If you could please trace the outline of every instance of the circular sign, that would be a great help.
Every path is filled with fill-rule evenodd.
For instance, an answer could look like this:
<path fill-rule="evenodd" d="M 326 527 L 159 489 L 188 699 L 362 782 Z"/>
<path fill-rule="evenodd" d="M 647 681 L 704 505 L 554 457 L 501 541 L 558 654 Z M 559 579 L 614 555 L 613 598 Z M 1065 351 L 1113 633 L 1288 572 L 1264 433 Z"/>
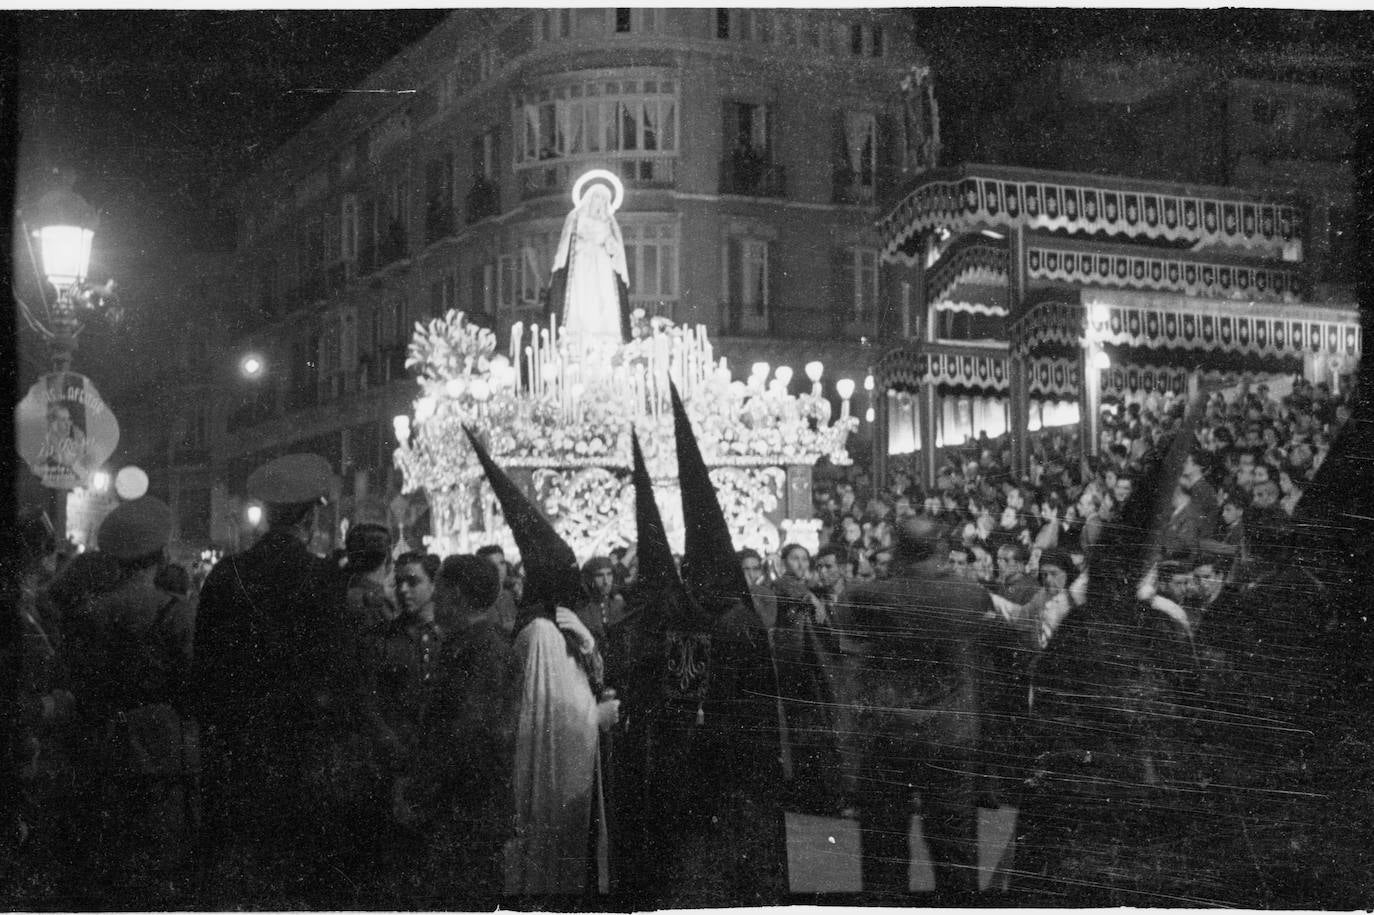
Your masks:
<path fill-rule="evenodd" d="M 147 492 L 149 485 L 149 479 L 146 473 L 139 467 L 131 465 L 123 468 L 118 472 L 115 478 L 115 491 L 120 498 L 127 501 L 131 501 L 142 497 Z"/>
<path fill-rule="evenodd" d="M 605 169 L 593 169 L 580 176 L 575 183 L 572 192 L 572 201 L 575 207 L 581 204 L 583 191 L 587 184 L 594 180 L 604 181 L 610 185 L 613 195 L 609 208 L 611 213 L 616 212 L 622 204 L 624 196 L 623 184 L 617 175 Z"/>
<path fill-rule="evenodd" d="M 46 487 L 69 490 L 87 484 L 92 473 L 110 457 L 119 442 L 119 424 L 89 379 L 77 373 L 48 373 L 31 387 L 17 408 L 15 421 L 17 450 Z"/>

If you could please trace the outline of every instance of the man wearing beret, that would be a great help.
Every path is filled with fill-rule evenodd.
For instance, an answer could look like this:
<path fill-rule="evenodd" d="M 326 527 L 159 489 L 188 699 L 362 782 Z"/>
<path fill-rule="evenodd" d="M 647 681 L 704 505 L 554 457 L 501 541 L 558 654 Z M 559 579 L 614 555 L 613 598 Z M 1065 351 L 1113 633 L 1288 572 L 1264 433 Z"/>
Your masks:
<path fill-rule="evenodd" d="M 207 862 L 236 860 L 249 871 L 228 877 L 236 902 L 269 907 L 314 907 L 332 900 L 331 888 L 349 883 L 334 871 L 342 840 L 302 782 L 307 760 L 317 757 L 320 743 L 332 740 L 332 694 L 348 692 L 336 679 L 349 642 L 344 619 L 344 580 L 335 567 L 306 549 L 333 478 L 329 463 L 315 454 L 288 454 L 259 467 L 247 480 L 247 495 L 264 503 L 267 530 L 252 548 L 221 561 L 207 577 L 200 596 L 193 683 L 199 718 L 206 729 Z M 255 888 L 242 878 L 257 877 L 267 898 L 253 900 Z"/>
<path fill-rule="evenodd" d="M 170 509 L 150 495 L 118 506 L 102 523 L 98 532 L 99 549 L 119 563 L 120 584 L 95 599 L 73 623 L 71 653 L 78 719 L 83 738 L 83 782 L 94 789 L 84 813 L 96 838 L 87 873 L 101 905 L 138 908 L 178 907 L 169 892 L 180 883 L 192 821 L 190 796 L 196 765 L 195 722 L 189 718 L 186 685 L 191 659 L 195 612 L 188 601 L 157 589 L 154 581 L 173 527 Z"/>

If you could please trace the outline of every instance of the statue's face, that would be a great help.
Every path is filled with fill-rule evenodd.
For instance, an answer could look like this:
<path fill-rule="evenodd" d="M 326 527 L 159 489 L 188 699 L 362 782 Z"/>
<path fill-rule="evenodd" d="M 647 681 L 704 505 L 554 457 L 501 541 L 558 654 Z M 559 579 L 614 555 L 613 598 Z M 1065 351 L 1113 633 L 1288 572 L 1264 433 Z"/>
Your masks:
<path fill-rule="evenodd" d="M 588 212 L 591 216 L 601 219 L 608 218 L 611 199 L 610 193 L 604 186 L 599 184 L 592 187 L 587 193 Z"/>

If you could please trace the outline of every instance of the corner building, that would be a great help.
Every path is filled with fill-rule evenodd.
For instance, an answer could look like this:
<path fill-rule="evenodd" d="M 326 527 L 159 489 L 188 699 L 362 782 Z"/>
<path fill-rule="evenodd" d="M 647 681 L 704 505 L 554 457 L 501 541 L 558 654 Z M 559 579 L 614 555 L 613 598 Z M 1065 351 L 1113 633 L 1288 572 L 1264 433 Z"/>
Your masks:
<path fill-rule="evenodd" d="M 541 322 L 554 252 L 575 178 L 591 168 L 609 168 L 624 179 L 627 200 L 619 214 L 630 272 L 632 306 L 686 324 L 703 324 L 738 373 L 755 360 L 794 366 L 821 359 L 829 384 L 844 375 L 861 382 L 875 361 L 877 328 L 895 323 L 883 313 L 875 221 L 901 181 L 901 76 L 920 59 L 907 15 L 897 10 L 585 8 L 457 11 L 283 145 L 234 194 L 239 223 L 236 271 L 250 312 L 239 348 L 263 351 L 272 370 L 257 389 L 226 407 L 222 504 L 232 511 L 250 468 L 271 455 L 306 447 L 326 455 L 344 475 L 342 501 L 399 490 L 390 468 L 392 416 L 407 411 L 416 390 L 403 365 L 413 325 L 456 307 L 495 332 L 502 347 L 514 322 Z"/>

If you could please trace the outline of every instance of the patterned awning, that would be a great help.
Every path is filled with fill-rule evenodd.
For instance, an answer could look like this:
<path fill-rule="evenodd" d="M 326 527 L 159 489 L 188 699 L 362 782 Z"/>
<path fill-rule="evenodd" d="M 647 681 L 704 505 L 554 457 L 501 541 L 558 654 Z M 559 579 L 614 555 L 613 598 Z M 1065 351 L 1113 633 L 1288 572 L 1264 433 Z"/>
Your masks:
<path fill-rule="evenodd" d="M 1025 356 L 1047 347 L 1061 349 L 1081 347 L 1084 334 L 1084 308 L 1077 300 L 1046 299 L 1031 304 L 1011 323 L 1009 330 L 1011 352 L 1020 356 Z"/>
<path fill-rule="evenodd" d="M 1125 366 L 1114 366 L 1101 373 L 1101 391 L 1103 395 L 1123 396 L 1129 394 L 1154 392 L 1180 394 L 1186 393 L 1191 372 L 1188 368 L 1150 365 L 1129 365 Z"/>
<path fill-rule="evenodd" d="M 1034 245 L 1027 248 L 1027 275 L 1030 280 L 1053 281 L 1076 285 L 1157 290 L 1204 298 L 1228 298 L 1292 303 L 1300 300 L 1305 284 L 1301 271 L 1279 264 L 1242 265 L 1211 262 L 1190 257 L 1119 251 L 1066 250 L 1048 246 Z"/>
<path fill-rule="evenodd" d="M 927 304 L 951 300 L 959 287 L 969 285 L 998 287 L 1005 290 L 1008 284 L 1008 253 L 1007 248 L 989 243 L 975 243 L 961 245 L 950 250 L 928 271 L 925 284 Z"/>
<path fill-rule="evenodd" d="M 1291 309 L 1291 317 L 1281 316 L 1161 312 L 1142 308 L 1099 305 L 1089 309 L 1095 334 L 1102 343 L 1151 349 L 1170 348 L 1223 352 L 1242 355 L 1292 357 L 1322 353 L 1353 358 L 1360 352 L 1360 330 L 1357 318 L 1352 314 L 1348 320 L 1314 320 L 1304 317 L 1300 308 Z"/>
<path fill-rule="evenodd" d="M 1009 369 L 1007 351 L 999 349 L 976 352 L 941 344 L 917 344 L 889 351 L 875 367 L 875 380 L 879 388 L 915 390 L 931 384 L 947 390 L 980 390 L 1002 395 L 1009 390 Z M 1037 358 L 1029 362 L 1029 390 L 1032 396 L 1048 399 L 1070 399 L 1078 396 L 1080 382 L 1078 365 L 1061 359 Z"/>
<path fill-rule="evenodd" d="M 1009 310 L 1005 305 L 977 302 L 944 300 L 935 303 L 934 307 L 938 311 L 942 312 L 965 313 L 1005 318 L 1010 314 Z"/>
<path fill-rule="evenodd" d="M 1361 340 L 1358 316 L 1353 309 L 1320 308 L 1315 306 L 1263 307 L 1254 304 L 1195 299 L 1141 300 L 1137 305 L 1118 296 L 1104 301 L 1096 300 L 1086 306 L 1073 301 L 1045 300 L 1031 305 L 1010 325 L 1010 351 L 1025 356 L 1048 347 L 1059 349 L 1081 346 L 1086 333 L 1105 345 L 1158 349 L 1175 349 L 1251 356 L 1300 358 L 1309 354 L 1336 355 L 1352 359 L 1360 355 Z"/>
<path fill-rule="evenodd" d="M 1129 240 L 1167 240 L 1202 246 L 1216 245 L 1247 249 L 1276 257 L 1303 234 L 1304 214 L 1297 206 L 1260 200 L 1222 187 L 1195 194 L 1180 186 L 1161 183 L 970 164 L 944 180 L 929 180 L 916 188 L 879 222 L 884 257 L 913 265 L 920 256 L 919 246 L 908 245 L 909 240 L 941 227 L 961 234 L 986 228 L 1059 230 Z"/>

